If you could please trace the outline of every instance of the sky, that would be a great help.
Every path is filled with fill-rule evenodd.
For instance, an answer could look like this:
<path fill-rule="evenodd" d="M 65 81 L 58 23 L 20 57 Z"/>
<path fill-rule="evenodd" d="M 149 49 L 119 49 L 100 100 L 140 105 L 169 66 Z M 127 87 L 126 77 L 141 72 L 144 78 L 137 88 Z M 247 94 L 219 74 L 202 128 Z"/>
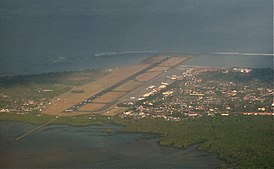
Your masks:
<path fill-rule="evenodd" d="M 99 53 L 129 51 L 179 51 L 183 53 L 214 53 L 218 52 L 273 53 L 273 9 L 272 0 L 0 0 L 0 72 L 10 73 L 12 68 L 24 72 L 29 67 L 35 65 L 57 64 L 68 59 L 90 57 Z"/>

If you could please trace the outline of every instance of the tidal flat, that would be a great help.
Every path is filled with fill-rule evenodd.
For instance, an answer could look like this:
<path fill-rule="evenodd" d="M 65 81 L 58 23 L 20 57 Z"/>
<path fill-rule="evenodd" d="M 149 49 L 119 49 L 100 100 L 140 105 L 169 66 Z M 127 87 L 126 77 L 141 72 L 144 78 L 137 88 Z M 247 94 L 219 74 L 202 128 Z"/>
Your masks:
<path fill-rule="evenodd" d="M 82 168 L 127 168 L 131 167 L 138 168 L 215 168 L 225 164 L 224 162 L 219 160 L 215 154 L 197 150 L 197 146 L 191 146 L 185 149 L 180 149 L 158 145 L 159 137 L 151 134 L 135 133 L 122 133 L 118 131 L 122 126 L 114 125 L 90 126 L 85 126 L 79 127 L 63 125 L 49 125 L 43 128 L 29 136 L 19 141 L 14 140 L 16 137 L 38 126 L 27 123 L 6 121 L 0 121 L 1 132 L 0 143 L 1 152 L 0 157 L 1 167 L 8 168 L 73 168 L 77 167 Z"/>

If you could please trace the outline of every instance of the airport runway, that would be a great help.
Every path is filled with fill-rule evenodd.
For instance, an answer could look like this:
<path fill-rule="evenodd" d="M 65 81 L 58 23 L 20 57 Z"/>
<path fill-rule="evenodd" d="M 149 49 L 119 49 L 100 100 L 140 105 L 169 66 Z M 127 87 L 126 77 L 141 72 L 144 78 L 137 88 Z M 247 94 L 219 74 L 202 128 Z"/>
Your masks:
<path fill-rule="evenodd" d="M 78 111 L 81 112 L 95 112 L 93 111 L 83 111 L 79 110 L 81 107 L 87 104 L 91 103 L 97 98 L 107 93 L 129 81 L 134 79 L 138 76 L 157 66 L 169 58 L 167 57 L 157 62 L 152 64 L 146 68 L 145 68 L 138 72 L 116 83 L 110 87 L 103 90 L 79 103 L 75 105 L 74 105 L 68 109 L 67 108 L 64 112 L 66 113 Z M 110 107 L 112 106 L 109 106 L 115 104 L 115 100 L 114 102 L 110 103 L 99 110 L 95 110 L 97 111 L 101 111 Z"/>
<path fill-rule="evenodd" d="M 184 62 L 189 58 L 186 58 L 186 60 L 183 60 L 177 64 L 173 66 L 170 66 L 167 70 L 162 72 L 158 75 L 150 80 L 143 82 L 142 83 L 142 84 L 131 91 L 128 91 L 117 99 L 113 101 L 108 103 L 103 103 L 103 102 L 100 104 L 105 104 L 104 106 L 95 110 L 78 110 L 82 107 L 88 104 L 96 103 L 97 104 L 101 102 L 94 102 L 94 100 L 100 97 L 109 92 L 111 92 L 118 87 L 126 83 L 131 80 L 136 80 L 136 77 L 147 72 L 151 69 L 158 66 L 163 62 L 171 58 L 167 57 L 155 63 L 154 63 L 140 71 L 116 83 L 110 87 L 103 90 L 94 95 L 75 105 L 74 105 L 62 113 L 78 112 L 97 113 L 103 113 L 107 111 L 112 107 L 120 102 L 124 101 L 128 101 L 130 97 L 138 97 L 143 95 L 146 91 L 145 89 L 149 86 L 153 84 L 161 84 L 162 81 L 168 82 L 170 85 L 173 81 L 171 79 L 167 78 L 167 76 L 171 76 L 173 74 L 177 74 L 178 72 L 177 67 L 183 62 Z"/>

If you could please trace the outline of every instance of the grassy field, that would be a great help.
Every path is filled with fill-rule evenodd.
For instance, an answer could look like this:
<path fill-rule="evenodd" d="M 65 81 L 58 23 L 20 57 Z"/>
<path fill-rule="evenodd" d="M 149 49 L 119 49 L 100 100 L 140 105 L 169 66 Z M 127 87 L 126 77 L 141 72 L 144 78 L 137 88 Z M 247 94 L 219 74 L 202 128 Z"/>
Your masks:
<path fill-rule="evenodd" d="M 152 72 L 147 72 L 136 77 L 136 80 L 143 82 L 148 81 L 152 79 L 163 72 L 159 71 L 154 71 Z"/>
<path fill-rule="evenodd" d="M 111 92 L 113 91 L 109 92 L 95 99 L 93 102 L 105 103 L 109 103 L 114 101 L 118 99 L 127 93 L 125 92 Z"/>
<path fill-rule="evenodd" d="M 95 103 L 91 103 L 87 104 L 79 108 L 81 109 L 78 110 L 83 111 L 96 111 L 96 110 L 101 108 L 105 106 L 107 104 Z"/>
<path fill-rule="evenodd" d="M 169 58 L 169 59 L 165 61 L 161 64 L 158 66 L 165 66 L 170 67 L 174 66 L 187 59 L 186 57 L 171 57 L 173 58 Z"/>
<path fill-rule="evenodd" d="M 83 70 L 85 71 L 73 72 L 52 73 L 48 73 L 37 75 L 22 75 L 10 77 L 0 77 L 0 109 L 14 109 L 20 111 L 24 105 L 29 100 L 33 100 L 38 107 L 38 103 L 42 108 L 49 100 L 54 98 L 72 89 L 95 80 L 100 76 L 106 75 L 108 72 L 101 70 Z"/>
<path fill-rule="evenodd" d="M 139 82 L 136 81 L 131 80 L 122 85 L 114 89 L 114 91 L 123 91 L 127 92 L 131 91 L 136 88 L 142 84 L 143 83 Z"/>
<path fill-rule="evenodd" d="M 96 115 L 92 116 L 84 115 L 75 117 L 69 116 L 54 116 L 43 114 L 39 115 L 35 114 L 32 113 L 19 115 L 15 113 L 1 113 L 0 116 L 0 120 L 5 121 L 3 120 L 13 121 L 17 121 L 35 124 L 42 124 L 47 122 L 51 120 L 52 119 L 56 119 L 50 124 L 58 124 L 75 125 L 79 126 L 90 125 L 100 125 L 108 123 L 112 122 L 107 118 L 109 117 L 106 116 Z"/>
<path fill-rule="evenodd" d="M 171 67 L 155 67 L 151 69 L 150 68 L 149 72 L 158 71 L 162 71 L 162 72 L 167 70 Z"/>

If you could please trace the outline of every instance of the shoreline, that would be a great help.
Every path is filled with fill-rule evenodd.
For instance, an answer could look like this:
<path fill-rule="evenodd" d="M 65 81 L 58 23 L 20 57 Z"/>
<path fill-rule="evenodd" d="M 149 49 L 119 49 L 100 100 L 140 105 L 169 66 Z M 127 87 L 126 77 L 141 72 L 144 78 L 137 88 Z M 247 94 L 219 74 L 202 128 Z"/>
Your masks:
<path fill-rule="evenodd" d="M 211 153 L 200 153 L 197 149 L 190 151 L 187 149 L 179 149 L 172 147 L 168 147 L 159 145 L 155 136 L 148 133 L 141 133 L 143 134 L 135 133 L 119 133 L 119 128 L 112 129 L 114 132 L 109 133 L 104 130 L 104 128 L 109 126 L 104 126 L 101 128 L 94 127 L 80 128 L 68 127 L 61 125 L 55 125 L 49 126 L 43 131 L 39 131 L 42 133 L 34 135 L 35 140 L 40 140 L 40 138 L 46 142 L 51 139 L 43 138 L 46 136 L 50 136 L 52 133 L 57 142 L 49 142 L 49 147 L 48 151 L 40 151 L 48 154 L 56 151 L 59 152 L 59 149 L 51 149 L 50 147 L 54 147 L 60 142 L 59 138 L 65 138 L 68 142 L 64 140 L 63 144 L 73 146 L 75 142 L 82 141 L 84 145 L 72 152 L 69 149 L 69 152 L 73 154 L 75 161 L 80 157 L 83 163 L 84 164 L 88 163 L 84 158 L 81 158 L 81 154 L 77 157 L 78 150 L 82 151 L 81 147 L 86 148 L 86 145 L 90 145 L 88 151 L 91 153 L 99 151 L 99 153 L 103 151 L 104 154 L 109 153 L 116 156 L 122 153 L 121 157 L 125 157 L 130 163 L 136 157 L 143 157 L 143 153 L 150 152 L 153 158 L 158 158 L 160 154 L 163 158 L 167 158 L 168 152 L 172 153 L 172 158 L 175 154 L 179 159 L 189 159 L 193 160 L 197 162 L 201 159 L 204 163 L 209 159 L 215 161 L 214 165 L 217 167 L 223 163 L 218 160 L 216 155 L 212 156 Z M 110 138 L 119 138 L 118 140 L 116 139 L 110 140 L 110 142 L 103 142 L 99 150 L 97 146 L 95 151 L 92 148 L 94 143 L 97 145 L 98 143 L 92 141 L 93 139 L 98 140 L 92 136 L 103 138 L 99 140 L 106 140 Z M 26 126 L 24 125 L 10 123 L 10 125 L 7 124 L 6 126 L 11 126 L 6 128 L 5 133 L 11 133 L 9 129 L 12 127 L 12 131 L 16 131 L 16 126 Z M 25 143 L 32 142 L 32 138 L 28 139 L 16 145 L 24 145 Z M 78 139 L 73 135 L 78 135 L 78 130 L 81 133 L 82 137 Z M 28 129 L 34 127 L 31 125 L 26 125 Z M 18 134 L 26 129 L 22 127 Z M 46 164 L 40 163 L 46 166 L 52 161 L 48 161 Z M 9 146 L 7 144 L 5 150 L 9 150 Z M 46 143 L 43 147 L 43 149 L 47 149 Z M 79 166 L 74 167 L 81 167 L 82 164 L 74 164 Z M 74 138 L 76 138 L 72 140 L 66 138 Z M 183 162 L 183 160 L 180 160 L 179 163 Z M 20 151 L 20 147 L 16 150 Z M 37 162 L 35 158 L 33 162 Z M 105 164 L 109 164 L 107 160 Z M 210 165 L 210 162 L 205 164 Z M 29 157 L 28 159 L 33 159 L 33 158 Z M 9 143 L 13 144 L 14 141 Z M 28 166 L 28 160 L 26 164 Z M 137 152 L 134 150 L 139 150 Z M 196 155 L 201 155 L 200 157 Z M 5 123 L 1 123 L 4 125 Z M 94 134 L 92 133 L 94 130 Z M 89 165 L 94 167 L 93 165 Z M 55 136 L 60 135 L 57 137 Z M 114 145 L 115 147 L 111 146 Z"/>
<path fill-rule="evenodd" d="M 81 128 L 82 127 L 89 127 L 104 126 L 108 125 L 119 126 L 119 128 L 117 128 L 117 132 L 123 134 L 139 134 L 148 135 L 148 137 L 140 139 L 143 140 L 152 140 L 160 146 L 162 147 L 173 148 L 182 151 L 186 151 L 188 152 L 195 149 L 196 151 L 205 153 L 208 155 L 213 155 L 217 157 L 222 163 L 222 166 L 230 166 L 232 165 L 228 163 L 222 159 L 219 158 L 219 154 L 217 153 L 211 152 L 204 149 L 202 149 L 198 146 L 202 143 L 192 143 L 184 147 L 180 147 L 173 144 L 169 145 L 165 144 L 162 144 L 161 141 L 166 136 L 161 133 L 156 133 L 143 131 L 124 131 L 120 129 L 122 129 L 128 127 L 121 124 L 116 123 L 111 122 L 113 123 L 103 123 L 99 125 L 94 124 L 90 124 L 84 125 L 86 124 L 80 125 L 67 124 L 59 123 L 51 123 L 46 125 L 49 126 L 64 126 Z M 19 121 L 7 120 L 0 120 L 0 123 L 4 122 L 11 123 L 17 123 L 28 124 L 39 127 L 40 128 L 36 130 L 40 130 L 41 129 L 39 125 L 40 124 L 34 124 L 30 122 Z M 102 132 L 109 134 L 113 133 L 112 128 L 108 127 L 104 128 L 102 128 Z M 16 141 L 20 141 L 21 139 L 22 138 L 18 139 L 16 137 Z M 109 128 L 111 131 L 110 133 L 108 130 Z M 35 129 L 36 128 L 32 129 L 35 130 Z M 138 141 L 140 140 L 135 140 Z"/>
<path fill-rule="evenodd" d="M 240 162 L 244 163 L 238 165 L 244 165 L 245 163 L 252 164 L 246 157 L 246 153 L 250 153 L 244 151 L 244 156 L 237 155 L 236 153 L 243 150 L 252 150 L 254 157 L 252 156 L 254 162 L 254 158 L 257 165 L 270 166 L 272 163 L 268 161 L 268 157 L 271 152 L 269 148 L 272 144 L 268 143 L 269 139 L 269 135 L 264 135 L 261 141 L 260 132 L 269 132 L 269 122 L 272 117 L 246 116 L 242 115 L 236 116 L 233 115 L 225 117 L 204 117 L 197 119 L 186 120 L 183 122 L 168 122 L 161 119 L 153 119 L 137 120 L 125 119 L 115 116 L 106 116 L 109 114 L 99 115 L 65 116 L 43 114 L 37 111 L 31 111 L 30 113 L 20 114 L 15 112 L 9 113 L 0 113 L 0 121 L 11 121 L 42 125 L 50 121 L 49 125 L 63 125 L 75 127 L 96 126 L 101 126 L 107 124 L 113 124 L 122 126 L 121 132 L 134 133 L 159 134 L 161 137 L 158 144 L 162 146 L 172 147 L 180 149 L 184 149 L 193 144 L 198 144 L 200 150 L 218 154 L 218 158 L 234 164 Z M 259 146 L 249 147 L 258 144 L 252 140 L 259 140 Z M 221 138 L 225 143 L 220 143 L 217 138 Z M 256 156 L 260 157 L 259 163 L 256 160 Z M 250 143 L 246 144 L 247 139 L 251 139 Z M 235 144 L 238 139 L 241 144 Z M 31 89 L 36 92 L 37 92 L 37 89 Z M 265 164 L 261 163 L 265 161 L 267 162 Z"/>
<path fill-rule="evenodd" d="M 160 138 L 157 142 L 160 146 L 171 147 L 184 150 L 185 149 L 192 145 L 198 145 L 198 150 L 217 155 L 218 159 L 225 162 L 227 165 L 225 166 L 241 166 L 238 160 L 241 160 L 241 158 L 237 159 L 231 159 L 230 153 L 225 151 L 223 152 L 223 148 L 218 146 L 218 139 L 216 144 L 211 142 L 211 136 L 207 136 L 208 140 L 204 135 L 203 137 L 203 131 L 198 138 L 189 139 L 194 136 L 190 133 L 195 133 L 197 125 L 201 127 L 201 123 L 204 129 L 211 126 L 207 123 L 210 121 L 215 123 L 211 125 L 224 125 L 219 129 L 221 133 L 228 131 L 223 131 L 226 125 L 237 124 L 236 128 L 240 129 L 243 124 L 241 122 L 245 122 L 244 128 L 253 129 L 249 127 L 256 123 L 260 123 L 269 128 L 269 123 L 272 123 L 272 117 L 268 116 L 246 116 L 242 115 L 240 116 L 222 117 L 222 116 L 213 118 L 216 120 L 211 121 L 212 117 L 207 117 L 200 119 L 196 119 L 183 122 L 185 123 L 169 122 L 155 119 L 147 120 L 142 120 L 136 121 L 120 119 L 120 118 L 115 119 L 111 119 L 108 123 L 102 123 L 98 125 L 94 124 L 74 125 L 76 124 L 52 123 L 48 125 L 63 125 L 73 127 L 86 127 L 90 126 L 115 125 L 122 126 L 118 131 L 119 133 L 148 134 L 156 135 Z M 175 133 L 169 133 L 176 128 L 186 132 L 183 137 Z M 252 131 L 242 135 L 243 139 L 240 141 L 246 141 L 245 137 L 249 137 L 249 136 Z M 31 122 L 27 122 L 8 120 L 11 122 L 27 123 L 31 124 Z M 266 154 L 262 156 L 264 156 L 270 153 L 272 150 L 267 150 L 266 146 Z M 156 123 L 160 123 L 161 128 L 157 128 L 155 125 Z M 231 149 L 238 147 L 232 144 Z M 218 131 L 214 137 L 218 137 Z M 202 143 L 200 138 L 204 138 Z M 256 134 L 253 138 L 257 138 Z M 0 122 L 4 121 L 2 118 Z M 229 135 L 235 132 L 229 133 L 228 134 Z M 228 140 L 232 138 L 227 137 Z M 212 145 L 209 148 L 208 145 Z M 261 152 L 259 151 L 258 153 L 263 153 Z M 268 165 L 268 163 L 264 165 Z M 208 132 L 205 133 L 209 134 Z M 236 132 L 237 133 L 241 131 Z M 264 143 L 267 144 L 267 142 Z"/>

